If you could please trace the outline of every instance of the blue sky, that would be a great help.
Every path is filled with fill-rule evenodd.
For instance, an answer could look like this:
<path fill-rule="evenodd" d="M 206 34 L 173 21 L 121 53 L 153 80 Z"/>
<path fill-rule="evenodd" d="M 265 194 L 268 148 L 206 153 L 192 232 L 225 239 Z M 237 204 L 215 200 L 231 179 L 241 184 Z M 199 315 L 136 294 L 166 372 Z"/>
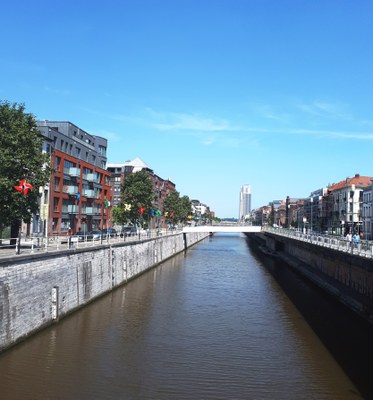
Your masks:
<path fill-rule="evenodd" d="M 37 119 L 69 120 L 88 132 L 108 139 L 108 162 L 120 162 L 140 157 L 162 178 L 171 178 L 180 194 L 205 203 L 220 217 L 238 217 L 239 190 L 243 184 L 252 186 L 252 204 L 255 208 L 286 197 L 307 197 L 312 191 L 356 174 L 372 175 L 373 137 L 373 2 L 369 0 L 145 0 L 70 1 L 22 0 L 2 3 L 0 70 L 0 99 L 25 104 L 27 111 L 33 113 Z"/>

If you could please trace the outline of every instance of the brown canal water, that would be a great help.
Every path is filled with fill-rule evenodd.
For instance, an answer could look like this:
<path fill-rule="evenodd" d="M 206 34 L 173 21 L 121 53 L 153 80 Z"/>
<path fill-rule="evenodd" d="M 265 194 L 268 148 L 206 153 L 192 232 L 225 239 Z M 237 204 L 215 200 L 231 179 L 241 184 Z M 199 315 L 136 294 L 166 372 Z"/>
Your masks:
<path fill-rule="evenodd" d="M 361 345 L 371 332 L 369 326 L 358 324 L 345 310 L 294 274 L 285 266 L 256 254 L 245 236 L 233 234 L 217 234 L 127 284 L 0 355 L 0 396 L 1 400 L 56 399 L 66 400 L 119 399 L 181 399 L 238 399 L 337 399 L 341 400 L 371 398 L 373 392 L 369 382 L 369 372 L 361 373 L 372 366 L 368 355 L 369 364 L 349 340 L 359 340 Z M 368 340 L 366 351 L 365 356 L 371 351 Z M 344 337 L 352 327 L 352 336 Z"/>

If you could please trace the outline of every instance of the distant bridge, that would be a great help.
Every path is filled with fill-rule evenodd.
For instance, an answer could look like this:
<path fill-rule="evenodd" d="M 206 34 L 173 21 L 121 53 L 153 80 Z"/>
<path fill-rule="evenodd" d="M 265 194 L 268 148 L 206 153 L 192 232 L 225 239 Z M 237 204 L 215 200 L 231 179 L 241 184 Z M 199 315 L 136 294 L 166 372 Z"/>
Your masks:
<path fill-rule="evenodd" d="M 209 225 L 189 226 L 183 228 L 183 232 L 204 232 L 211 233 L 222 232 L 229 233 L 233 232 L 240 233 L 250 233 L 261 232 L 261 226 L 243 225 L 236 224 L 232 225 L 226 225 Z"/>

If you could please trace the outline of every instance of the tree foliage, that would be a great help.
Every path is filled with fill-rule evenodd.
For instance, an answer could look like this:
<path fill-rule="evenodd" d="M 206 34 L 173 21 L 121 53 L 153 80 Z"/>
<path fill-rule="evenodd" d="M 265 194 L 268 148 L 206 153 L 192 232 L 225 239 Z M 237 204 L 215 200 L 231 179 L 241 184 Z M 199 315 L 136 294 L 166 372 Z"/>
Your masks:
<path fill-rule="evenodd" d="M 3 226 L 17 224 L 21 220 L 28 222 L 30 221 L 32 214 L 36 213 L 39 207 L 39 187 L 44 185 L 49 181 L 50 175 L 50 155 L 42 153 L 43 136 L 38 132 L 37 128 L 36 121 L 33 115 L 25 112 L 25 105 L 16 103 L 12 104 L 8 102 L 0 100 L 0 221 Z M 24 177 L 33 187 L 26 195 L 14 189 Z"/>
<path fill-rule="evenodd" d="M 189 214 L 191 214 L 191 202 L 188 196 L 184 196 L 180 198 L 180 193 L 176 191 L 170 193 L 164 201 L 164 205 L 163 212 L 167 222 L 172 223 L 170 224 L 182 223 L 186 221 Z"/>
<path fill-rule="evenodd" d="M 126 177 L 122 186 L 122 199 L 120 205 L 115 209 L 113 209 L 113 217 L 117 223 L 122 224 L 130 223 L 135 224 L 139 223 L 143 225 L 148 223 L 150 218 L 150 211 L 152 208 L 154 197 L 153 186 L 151 178 L 147 172 L 142 170 Z"/>

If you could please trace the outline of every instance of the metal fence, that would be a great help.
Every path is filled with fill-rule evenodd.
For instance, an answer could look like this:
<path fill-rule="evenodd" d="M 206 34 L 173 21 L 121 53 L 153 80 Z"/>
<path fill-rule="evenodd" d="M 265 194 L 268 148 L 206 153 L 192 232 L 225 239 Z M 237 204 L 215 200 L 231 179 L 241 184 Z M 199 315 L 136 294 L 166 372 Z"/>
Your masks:
<path fill-rule="evenodd" d="M 5 257 L 38 253 L 45 252 L 51 252 L 63 250 L 74 250 L 80 248 L 87 248 L 100 245 L 138 241 L 173 234 L 179 233 L 181 230 L 168 230 L 142 230 L 138 233 L 130 235 L 112 234 L 104 234 L 98 237 L 66 235 L 62 236 L 55 235 L 47 238 L 40 236 L 29 236 L 24 238 L 4 239 L 0 239 L 0 257 Z"/>
<path fill-rule="evenodd" d="M 361 240 L 357 243 L 345 239 L 347 238 L 340 236 L 325 235 L 315 232 L 303 232 L 299 230 L 282 228 L 267 227 L 263 227 L 263 231 L 267 231 L 277 235 L 283 236 L 302 241 L 329 248 L 343 252 L 353 254 L 367 258 L 373 258 L 373 241 L 365 240 Z"/>

